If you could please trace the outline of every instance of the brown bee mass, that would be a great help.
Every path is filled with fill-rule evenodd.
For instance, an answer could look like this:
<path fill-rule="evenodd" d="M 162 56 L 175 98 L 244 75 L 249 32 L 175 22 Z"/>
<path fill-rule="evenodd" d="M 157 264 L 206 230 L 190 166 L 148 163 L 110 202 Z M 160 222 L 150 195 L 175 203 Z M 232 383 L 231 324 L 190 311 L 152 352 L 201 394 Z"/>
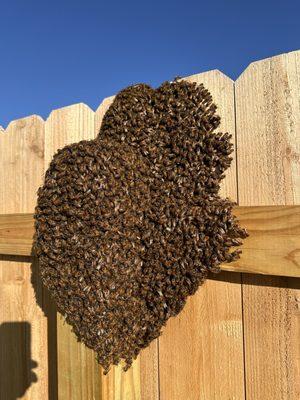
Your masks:
<path fill-rule="evenodd" d="M 231 161 L 231 134 L 215 132 L 220 122 L 210 94 L 203 86 L 177 79 L 173 82 L 165 82 L 156 90 L 144 84 L 134 85 L 120 92 L 106 113 L 98 136 L 95 140 L 83 141 L 65 147 L 55 155 L 46 174 L 44 185 L 39 190 L 36 211 L 36 252 L 39 258 L 42 281 L 49 290 L 59 309 L 73 329 L 78 338 L 97 353 L 97 359 L 107 373 L 110 364 L 117 364 L 124 359 L 127 369 L 143 348 L 160 335 L 167 320 L 181 311 L 188 296 L 194 294 L 209 272 L 217 272 L 221 262 L 229 262 L 239 257 L 240 250 L 231 251 L 247 234 L 238 225 L 232 213 L 233 202 L 218 195 L 220 183 Z"/>

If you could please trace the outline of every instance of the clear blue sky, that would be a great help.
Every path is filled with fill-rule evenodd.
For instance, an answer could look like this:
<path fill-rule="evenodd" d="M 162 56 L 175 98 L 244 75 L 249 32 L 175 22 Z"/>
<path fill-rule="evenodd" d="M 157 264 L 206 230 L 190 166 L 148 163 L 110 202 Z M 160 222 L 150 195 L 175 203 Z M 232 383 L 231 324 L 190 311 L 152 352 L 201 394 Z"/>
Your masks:
<path fill-rule="evenodd" d="M 0 7 L 0 124 L 6 128 L 9 121 L 32 114 L 39 114 L 45 119 L 52 109 L 82 101 L 95 109 L 104 97 L 114 94 L 124 87 L 137 82 L 146 82 L 155 86 L 178 75 L 184 76 L 217 68 L 235 80 L 251 61 L 294 50 L 300 49 L 300 1 L 252 0 L 194 1 L 190 0 L 108 1 L 77 0 L 69 1 L 14 1 L 2 0 Z"/>

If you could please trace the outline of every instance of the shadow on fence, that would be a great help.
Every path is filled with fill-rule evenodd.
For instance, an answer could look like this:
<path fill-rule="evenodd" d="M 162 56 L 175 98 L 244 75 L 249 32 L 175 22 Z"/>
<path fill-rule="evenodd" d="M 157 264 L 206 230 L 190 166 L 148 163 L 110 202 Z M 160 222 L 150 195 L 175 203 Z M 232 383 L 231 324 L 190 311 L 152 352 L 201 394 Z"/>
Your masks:
<path fill-rule="evenodd" d="M 266 275 L 246 273 L 240 273 L 223 271 L 217 274 L 210 274 L 209 279 L 217 281 L 221 281 L 239 284 L 240 282 L 244 285 L 271 287 L 283 288 L 290 289 L 300 289 L 300 278 Z"/>
<path fill-rule="evenodd" d="M 37 382 L 37 377 L 33 369 L 37 367 L 37 362 L 31 359 L 31 325 L 27 322 L 5 322 L 0 325 L 0 399 L 11 400 L 15 400 L 23 396 L 32 383 Z"/>
<path fill-rule="evenodd" d="M 1 329 L 0 354 L 0 400 L 14 400 L 22 396 L 33 382 L 38 380 L 37 374 L 30 375 L 31 368 L 37 367 L 37 361 L 30 361 L 31 353 L 31 326 L 29 322 L 6 322 L 0 325 Z M 49 293 L 42 284 L 39 272 L 37 259 L 33 256 L 0 255 L 0 260 L 31 263 L 31 283 L 33 287 L 37 304 L 42 310 L 47 319 L 48 365 L 48 396 L 49 400 L 58 400 L 57 367 L 57 328 L 56 315 L 57 311 L 54 303 L 50 297 Z"/>
<path fill-rule="evenodd" d="M 47 334 L 48 340 L 48 376 L 49 400 L 57 400 L 58 396 L 57 387 L 58 387 L 57 382 L 57 331 L 56 308 L 54 302 L 53 302 L 47 289 L 42 285 L 41 278 L 39 272 L 38 263 L 37 259 L 33 257 L 31 265 L 31 282 L 34 289 L 36 299 L 37 303 L 44 313 L 47 318 L 47 322 L 48 330 Z"/>

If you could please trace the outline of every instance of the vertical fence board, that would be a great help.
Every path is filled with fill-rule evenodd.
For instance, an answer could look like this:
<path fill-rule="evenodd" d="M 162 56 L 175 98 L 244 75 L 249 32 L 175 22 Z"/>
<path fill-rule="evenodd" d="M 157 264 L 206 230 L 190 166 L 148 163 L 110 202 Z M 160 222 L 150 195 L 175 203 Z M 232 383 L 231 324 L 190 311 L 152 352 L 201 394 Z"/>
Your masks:
<path fill-rule="evenodd" d="M 0 256 L 0 301 L 1 305 L 0 316 L 0 399 L 25 398 L 29 400 L 48 399 L 47 330 L 47 320 L 35 299 L 36 296 L 43 298 L 41 283 L 35 280 L 33 289 L 31 281 L 31 263 L 29 258 Z M 34 212 L 36 201 L 36 191 L 42 182 L 44 163 L 44 121 L 36 115 L 11 122 L 6 130 L 0 133 L 0 213 L 9 213 Z M 31 370 L 37 377 L 37 383 L 31 383 Z M 31 361 L 36 362 L 38 367 L 31 369 Z"/>
<path fill-rule="evenodd" d="M 216 400 L 233 399 L 240 400 L 244 399 L 243 346 L 241 296 L 240 274 L 231 273 L 227 274 L 222 273 L 216 278 L 208 281 L 198 291 L 195 295 L 188 299 L 186 306 L 179 316 L 169 320 L 163 334 L 159 339 L 159 355 L 160 391 L 162 400 Z M 204 84 L 211 93 L 215 102 L 218 106 L 218 111 L 221 118 L 221 125 L 220 130 L 229 132 L 233 134 L 233 143 L 235 139 L 234 96 L 233 82 L 219 71 L 211 71 L 189 77 L 188 80 Z M 236 176 L 236 167 L 234 159 L 222 187 L 222 195 L 230 197 L 235 200 L 237 195 Z"/>
<path fill-rule="evenodd" d="M 58 394 L 59 400 L 78 400 L 101 399 L 101 380 L 100 369 L 95 360 L 95 353 L 82 344 L 78 342 L 69 325 L 64 322 L 62 317 L 58 313 L 57 318 L 58 367 Z M 84 139 L 90 139 L 94 138 L 94 112 L 87 106 L 81 103 L 53 111 L 47 120 L 45 126 L 45 167 L 47 168 L 54 154 L 59 149 L 70 143 L 78 142 Z"/>
<path fill-rule="evenodd" d="M 131 368 L 125 373 L 122 370 L 122 366 L 113 367 L 108 375 L 102 377 L 102 396 L 103 400 L 158 400 L 158 347 L 158 342 L 156 339 L 147 349 L 143 350 L 138 358 L 134 362 Z M 104 114 L 107 110 L 113 101 L 114 96 L 104 99 L 95 113 L 95 135 L 98 135 Z"/>
<path fill-rule="evenodd" d="M 300 204 L 300 105 L 299 101 L 300 85 L 300 53 L 299 51 L 252 63 L 243 73 L 236 83 L 236 114 L 237 128 L 239 205 L 261 205 Z M 300 280 L 276 277 L 267 277 L 255 275 L 243 275 L 243 296 L 246 376 L 246 400 L 295 400 L 300 398 Z"/>

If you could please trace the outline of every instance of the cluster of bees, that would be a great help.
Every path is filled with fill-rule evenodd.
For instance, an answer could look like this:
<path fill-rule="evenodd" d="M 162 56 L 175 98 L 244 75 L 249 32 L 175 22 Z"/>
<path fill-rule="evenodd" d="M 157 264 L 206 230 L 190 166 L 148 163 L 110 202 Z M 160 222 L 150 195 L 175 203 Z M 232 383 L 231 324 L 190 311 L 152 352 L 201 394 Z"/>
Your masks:
<path fill-rule="evenodd" d="M 36 224 L 36 252 L 39 258 L 40 272 L 43 282 L 55 300 L 59 309 L 80 340 L 97 353 L 97 358 L 106 373 L 112 364 L 117 364 L 122 360 L 126 370 L 142 349 L 161 334 L 162 328 L 170 317 L 177 315 L 184 307 L 187 297 L 195 293 L 209 272 L 218 272 L 220 263 L 235 260 L 241 251 L 231 247 L 240 245 L 247 233 L 238 224 L 232 213 L 233 202 L 219 196 L 220 183 L 231 162 L 232 147 L 230 133 L 215 132 L 221 122 L 211 96 L 204 86 L 176 79 L 172 82 L 165 82 L 156 90 L 145 84 L 130 86 L 119 93 L 105 115 L 98 136 L 93 140 L 76 143 L 59 150 L 54 157 L 46 174 L 44 184 L 39 190 L 35 216 Z"/>

